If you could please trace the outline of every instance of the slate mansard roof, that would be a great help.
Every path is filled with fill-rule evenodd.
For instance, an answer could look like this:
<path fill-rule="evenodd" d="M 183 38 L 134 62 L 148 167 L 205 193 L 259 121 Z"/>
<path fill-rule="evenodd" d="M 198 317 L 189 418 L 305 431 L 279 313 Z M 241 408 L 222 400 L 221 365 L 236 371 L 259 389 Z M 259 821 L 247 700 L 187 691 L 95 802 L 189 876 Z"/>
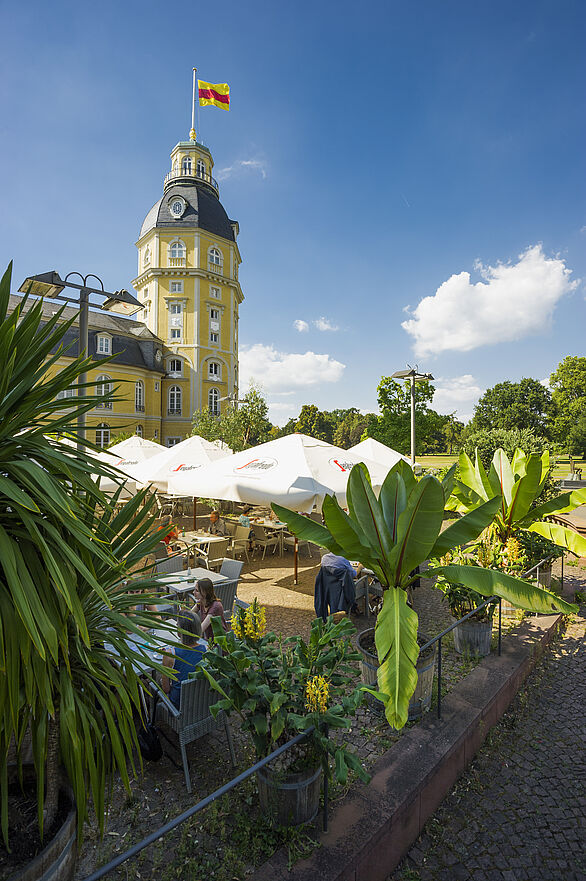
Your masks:
<path fill-rule="evenodd" d="M 139 239 L 155 227 L 176 230 L 199 228 L 212 234 L 234 242 L 234 232 L 228 215 L 214 192 L 207 186 L 193 181 L 188 182 L 178 182 L 167 188 L 162 197 L 149 211 L 140 230 Z M 181 196 L 187 204 L 185 211 L 180 219 L 175 219 L 171 213 L 169 207 L 172 199 L 177 196 Z"/>
<path fill-rule="evenodd" d="M 97 353 L 96 336 L 101 333 L 108 333 L 112 339 L 112 364 L 130 366 L 154 371 L 159 374 L 163 371 L 160 363 L 155 361 L 155 350 L 166 351 L 160 339 L 156 336 L 142 323 L 110 313 L 90 308 L 88 342 L 89 356 L 94 360 L 100 360 L 104 356 Z M 61 344 L 68 350 L 63 354 L 67 357 L 78 357 L 78 328 L 76 322 L 66 333 Z M 60 309 L 62 304 L 46 300 L 43 304 L 43 319 L 48 320 Z M 9 309 L 11 313 L 22 302 L 23 297 L 11 294 Z M 79 309 L 72 307 L 66 307 L 62 318 L 66 320 L 79 314 Z M 29 297 L 29 303 L 36 302 L 35 298 Z M 105 365 L 105 373 L 109 365 Z"/>

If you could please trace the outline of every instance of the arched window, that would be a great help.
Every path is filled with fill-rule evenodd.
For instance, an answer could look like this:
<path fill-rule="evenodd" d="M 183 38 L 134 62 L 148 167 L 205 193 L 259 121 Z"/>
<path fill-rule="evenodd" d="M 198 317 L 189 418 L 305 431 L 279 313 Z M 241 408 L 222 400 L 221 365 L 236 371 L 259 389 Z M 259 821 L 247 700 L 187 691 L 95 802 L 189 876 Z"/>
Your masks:
<path fill-rule="evenodd" d="M 100 423 L 96 429 L 96 436 L 95 440 L 96 446 L 103 448 L 109 444 L 110 440 L 110 428 L 108 424 L 104 423 Z"/>
<path fill-rule="evenodd" d="M 220 415 L 219 392 L 217 388 L 213 388 L 209 390 L 208 397 L 208 402 L 209 410 L 210 414 L 216 416 Z"/>
<path fill-rule="evenodd" d="M 185 156 L 182 161 L 182 173 L 186 175 L 190 175 L 192 171 L 192 164 L 191 157 Z"/>
<path fill-rule="evenodd" d="M 209 263 L 216 266 L 222 266 L 222 255 L 218 248 L 212 247 L 209 251 Z"/>
<path fill-rule="evenodd" d="M 76 396 L 76 390 L 73 388 L 69 388 L 59 392 L 56 397 L 58 400 L 61 399 L 71 398 Z"/>
<path fill-rule="evenodd" d="M 185 245 L 182 241 L 178 240 L 171 243 L 169 247 L 169 261 L 171 266 L 184 266 L 185 262 L 186 250 Z"/>
<path fill-rule="evenodd" d="M 221 376 L 221 365 L 217 362 L 211 361 L 208 365 L 208 378 L 212 380 L 220 380 Z"/>
<path fill-rule="evenodd" d="M 142 438 L 144 435 L 144 430 L 142 425 L 138 424 L 136 427 L 135 432 L 137 436 Z"/>
<path fill-rule="evenodd" d="M 147 245 L 144 252 L 143 264 L 145 267 L 149 265 L 150 265 L 151 257 L 151 253 L 150 246 Z"/>
<path fill-rule="evenodd" d="M 141 380 L 135 382 L 135 408 L 137 412 L 145 412 L 145 393 L 144 384 Z"/>
<path fill-rule="evenodd" d="M 111 393 L 112 389 L 112 380 L 110 376 L 106 375 L 99 375 L 96 380 L 96 395 L 101 396 L 105 396 Z M 112 401 L 105 401 L 102 403 L 96 403 L 96 409 L 112 409 Z"/>
<path fill-rule="evenodd" d="M 169 389 L 168 406 L 168 415 L 181 415 L 182 401 L 182 394 L 180 386 L 173 386 Z"/>
<path fill-rule="evenodd" d="M 206 167 L 204 161 L 198 158 L 196 169 L 197 177 L 204 179 L 206 176 Z"/>

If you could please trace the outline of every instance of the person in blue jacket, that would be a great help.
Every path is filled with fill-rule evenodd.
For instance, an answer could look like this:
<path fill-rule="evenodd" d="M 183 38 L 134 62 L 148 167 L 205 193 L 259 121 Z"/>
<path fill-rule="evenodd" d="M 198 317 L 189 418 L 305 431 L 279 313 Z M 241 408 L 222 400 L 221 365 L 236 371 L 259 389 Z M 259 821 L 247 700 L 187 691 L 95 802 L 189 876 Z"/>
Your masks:
<path fill-rule="evenodd" d="M 327 552 L 322 558 L 319 572 L 316 578 L 314 592 L 314 604 L 316 615 L 325 621 L 328 615 L 340 611 L 357 611 L 354 579 L 358 577 L 363 568 L 360 562 L 354 568 L 346 558 Z"/>

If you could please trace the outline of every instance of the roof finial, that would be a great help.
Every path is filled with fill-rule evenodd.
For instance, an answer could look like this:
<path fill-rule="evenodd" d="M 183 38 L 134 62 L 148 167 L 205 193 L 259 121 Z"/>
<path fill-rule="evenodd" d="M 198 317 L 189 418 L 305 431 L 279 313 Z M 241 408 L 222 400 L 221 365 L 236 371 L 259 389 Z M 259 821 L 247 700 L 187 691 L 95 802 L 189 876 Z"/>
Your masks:
<path fill-rule="evenodd" d="M 195 142 L 197 138 L 196 131 L 194 128 L 191 128 L 189 135 L 190 140 L 191 140 Z"/>

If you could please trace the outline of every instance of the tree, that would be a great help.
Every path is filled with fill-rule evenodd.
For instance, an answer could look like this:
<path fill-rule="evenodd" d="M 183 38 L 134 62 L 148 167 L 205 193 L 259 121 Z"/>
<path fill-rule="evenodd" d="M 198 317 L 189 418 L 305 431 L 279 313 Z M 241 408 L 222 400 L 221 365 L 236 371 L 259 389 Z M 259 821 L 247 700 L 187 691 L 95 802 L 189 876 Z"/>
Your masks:
<path fill-rule="evenodd" d="M 369 435 L 401 453 L 408 454 L 410 450 L 411 423 L 410 418 L 411 405 L 410 384 L 397 381 L 390 377 L 382 377 L 377 389 L 381 415 L 368 428 Z M 443 428 L 450 417 L 439 414 L 427 405 L 432 401 L 435 389 L 428 380 L 415 383 L 415 428 L 417 453 L 439 452 L 445 449 L 446 444 Z"/>
<path fill-rule="evenodd" d="M 372 421 L 376 421 L 376 414 L 363 414 L 356 408 L 350 408 L 339 422 L 335 430 L 333 437 L 333 443 L 338 446 L 347 449 L 354 446 L 360 442 Z"/>
<path fill-rule="evenodd" d="M 537 380 L 530 378 L 523 378 L 519 383 L 507 381 L 498 384 L 487 390 L 477 403 L 470 425 L 471 430 L 514 429 L 526 429 L 545 437 L 549 437 L 553 410 L 552 396 L 549 390 Z"/>
<path fill-rule="evenodd" d="M 479 457 L 485 468 L 489 468 L 495 453 L 498 449 L 502 449 L 508 457 L 512 458 L 517 448 L 523 449 L 526 453 L 541 453 L 551 450 L 552 445 L 545 437 L 537 435 L 532 431 L 527 429 L 522 430 L 518 429 L 507 430 L 503 429 L 473 431 L 467 433 L 461 447 L 462 452 L 473 458 L 477 448 Z"/>
<path fill-rule="evenodd" d="M 242 403 L 237 407 L 232 405 L 217 417 L 205 409 L 194 411 L 192 424 L 193 428 L 192 434 L 200 436 L 210 441 L 221 441 L 229 446 L 235 452 L 266 442 L 270 439 L 272 426 L 267 417 L 268 411 L 268 405 L 259 387 L 251 383 Z"/>
<path fill-rule="evenodd" d="M 451 454 L 454 446 L 458 447 L 460 445 L 464 428 L 464 424 L 455 418 L 455 413 L 451 413 L 448 417 L 442 428 L 442 433 L 445 440 L 446 447 L 448 454 Z"/>
<path fill-rule="evenodd" d="M 571 455 L 584 457 L 586 454 L 586 415 L 580 417 L 570 430 L 568 437 L 568 451 Z"/>
<path fill-rule="evenodd" d="M 296 424 L 295 431 L 326 442 L 331 443 L 333 434 L 332 423 L 327 413 L 319 410 L 316 405 L 303 405 Z"/>
<path fill-rule="evenodd" d="M 578 421 L 586 412 L 586 357 L 567 356 L 550 376 L 550 385 L 556 410 L 553 426 L 553 438 L 565 446 L 572 430 Z"/>

